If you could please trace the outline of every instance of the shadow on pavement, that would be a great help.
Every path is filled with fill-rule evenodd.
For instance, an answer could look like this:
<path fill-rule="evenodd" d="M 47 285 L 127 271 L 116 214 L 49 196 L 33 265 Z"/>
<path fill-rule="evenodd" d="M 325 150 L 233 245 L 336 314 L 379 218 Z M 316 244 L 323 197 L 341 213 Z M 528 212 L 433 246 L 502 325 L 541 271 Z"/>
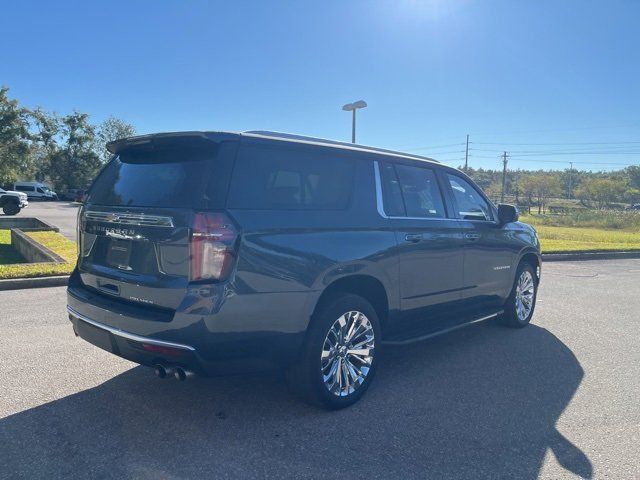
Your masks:
<path fill-rule="evenodd" d="M 307 406 L 291 396 L 280 376 L 249 375 L 182 382 L 155 379 L 149 369 L 136 367 L 96 387 L 0 420 L 0 476 L 34 478 L 76 477 L 81 478 L 183 478 L 318 477 L 389 478 L 537 478 L 547 450 L 551 450 L 563 468 L 587 479 L 592 476 L 592 465 L 583 452 L 556 430 L 555 423 L 581 383 L 583 371 L 572 352 L 549 331 L 533 325 L 517 332 L 486 323 L 406 348 L 385 351 L 376 381 L 362 402 L 346 410 L 330 413 Z"/>

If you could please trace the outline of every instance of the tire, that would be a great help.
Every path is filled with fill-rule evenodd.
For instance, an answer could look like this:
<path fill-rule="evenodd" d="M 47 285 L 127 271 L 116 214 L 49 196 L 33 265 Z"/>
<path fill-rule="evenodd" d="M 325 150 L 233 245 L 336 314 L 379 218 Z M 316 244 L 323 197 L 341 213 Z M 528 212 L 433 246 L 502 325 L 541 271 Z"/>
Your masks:
<path fill-rule="evenodd" d="M 536 272 L 533 266 L 528 263 L 521 263 L 518 267 L 511 293 L 506 301 L 503 315 L 500 317 L 500 321 L 503 325 L 515 328 L 522 328 L 529 324 L 534 312 L 538 287 L 538 282 Z"/>
<path fill-rule="evenodd" d="M 5 204 L 2 208 L 4 214 L 10 216 L 15 215 L 20 212 L 20 208 L 17 203 L 11 202 Z"/>
<path fill-rule="evenodd" d="M 289 369 L 287 375 L 291 388 L 307 402 L 332 410 L 348 407 L 358 401 L 365 393 L 375 374 L 379 347 L 381 338 L 379 320 L 374 308 L 362 297 L 351 294 L 340 294 L 328 301 L 312 318 L 300 356 L 296 364 Z M 342 371 L 343 375 L 337 375 L 337 371 Z M 349 346 L 354 347 L 350 350 L 357 353 L 350 353 Z M 352 324 L 356 330 L 350 331 Z"/>

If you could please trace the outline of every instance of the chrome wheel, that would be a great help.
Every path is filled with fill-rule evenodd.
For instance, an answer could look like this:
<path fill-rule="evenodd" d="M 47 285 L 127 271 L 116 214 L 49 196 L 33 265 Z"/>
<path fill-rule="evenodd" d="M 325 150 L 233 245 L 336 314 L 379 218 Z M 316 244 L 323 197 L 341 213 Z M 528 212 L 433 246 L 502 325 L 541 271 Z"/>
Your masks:
<path fill-rule="evenodd" d="M 516 312 L 518 319 L 522 322 L 526 321 L 532 310 L 535 291 L 535 283 L 532 275 L 530 271 L 524 270 L 520 276 L 516 288 L 515 302 L 516 304 Z"/>
<path fill-rule="evenodd" d="M 324 340 L 321 356 L 321 367 L 324 384 L 327 389 L 336 396 L 344 397 L 350 395 L 362 385 L 370 371 L 373 360 L 375 341 L 374 331 L 370 321 L 363 313 L 356 311 L 349 311 L 338 318 L 331 327 Z"/>

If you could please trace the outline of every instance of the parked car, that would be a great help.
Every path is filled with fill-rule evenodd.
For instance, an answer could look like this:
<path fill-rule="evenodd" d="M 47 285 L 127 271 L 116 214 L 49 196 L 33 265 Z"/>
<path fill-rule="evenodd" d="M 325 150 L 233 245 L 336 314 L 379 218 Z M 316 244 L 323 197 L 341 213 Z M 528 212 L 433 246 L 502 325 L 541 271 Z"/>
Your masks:
<path fill-rule="evenodd" d="M 27 194 L 28 198 L 32 199 L 53 201 L 58 199 L 57 195 L 50 187 L 43 183 L 34 181 L 26 181 L 22 182 L 16 182 L 14 185 L 14 190 L 22 192 Z"/>
<path fill-rule="evenodd" d="M 87 194 L 87 190 L 77 190 L 75 195 L 73 199 L 73 201 L 80 203 L 84 203 L 86 199 Z"/>
<path fill-rule="evenodd" d="M 635 204 L 628 206 L 624 209 L 627 210 L 633 211 L 637 210 L 640 210 L 640 204 Z"/>
<path fill-rule="evenodd" d="M 19 213 L 21 209 L 28 206 L 28 200 L 27 195 L 21 192 L 13 191 L 7 191 L 1 188 L 0 189 L 0 205 L 5 215 L 15 215 Z"/>
<path fill-rule="evenodd" d="M 78 202 L 82 200 L 86 194 L 87 189 L 83 189 L 71 188 L 67 190 L 64 193 L 61 198 L 64 200 L 74 201 Z"/>
<path fill-rule="evenodd" d="M 76 334 L 95 345 L 134 362 L 154 367 L 157 376 L 185 379 L 194 374 L 207 375 L 278 367 L 286 369 L 293 388 L 307 399 L 328 408 L 343 408 L 358 400 L 370 385 L 379 362 L 379 349 L 385 344 L 404 345 L 492 317 L 511 327 L 525 327 L 533 316 L 541 264 L 539 241 L 533 228 L 519 221 L 515 206 L 501 204 L 496 208 L 466 174 L 425 157 L 333 141 L 267 132 L 226 133 L 190 132 L 133 137 L 108 144 L 114 157 L 97 177 L 79 214 L 80 255 L 68 287 L 68 313 Z"/>
<path fill-rule="evenodd" d="M 70 188 L 65 191 L 61 196 L 62 199 L 65 200 L 75 201 L 79 191 L 80 192 L 84 190 L 74 188 Z"/>

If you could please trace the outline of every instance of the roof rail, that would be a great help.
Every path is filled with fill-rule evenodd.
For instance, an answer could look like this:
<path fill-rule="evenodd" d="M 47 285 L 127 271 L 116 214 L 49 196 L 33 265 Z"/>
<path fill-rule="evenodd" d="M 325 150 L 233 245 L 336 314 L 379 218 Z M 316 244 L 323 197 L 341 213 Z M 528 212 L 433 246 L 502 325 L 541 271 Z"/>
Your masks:
<path fill-rule="evenodd" d="M 269 131 L 254 130 L 242 132 L 241 135 L 266 138 L 295 142 L 313 144 L 336 147 L 353 150 L 372 152 L 372 153 L 387 154 L 395 156 L 437 163 L 441 163 L 434 159 L 428 157 L 381 148 L 331 140 L 314 137 L 292 134 Z"/>

